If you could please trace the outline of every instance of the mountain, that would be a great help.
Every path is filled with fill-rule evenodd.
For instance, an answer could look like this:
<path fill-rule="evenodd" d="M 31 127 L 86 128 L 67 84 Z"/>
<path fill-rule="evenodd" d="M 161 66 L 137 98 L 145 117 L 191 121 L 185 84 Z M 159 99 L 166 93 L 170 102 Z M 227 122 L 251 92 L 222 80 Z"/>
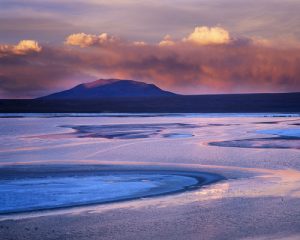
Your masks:
<path fill-rule="evenodd" d="M 172 96 L 177 95 L 171 92 L 165 91 L 161 89 L 153 84 L 147 84 L 147 83 L 130 80 L 110 79 L 101 79 L 96 81 L 88 83 L 78 85 L 71 89 L 56 93 L 52 94 L 40 98 L 38 99 L 57 100 L 72 100 L 70 99 L 79 100 L 88 100 L 120 97 L 118 98 L 131 97 L 151 97 L 168 96 Z"/>

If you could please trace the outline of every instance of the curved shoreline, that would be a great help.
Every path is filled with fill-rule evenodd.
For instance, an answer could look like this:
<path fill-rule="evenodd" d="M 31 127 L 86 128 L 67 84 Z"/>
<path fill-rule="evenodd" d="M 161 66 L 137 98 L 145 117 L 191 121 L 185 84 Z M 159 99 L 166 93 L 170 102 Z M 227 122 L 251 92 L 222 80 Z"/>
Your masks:
<path fill-rule="evenodd" d="M 132 168 L 120 169 L 123 166 L 114 166 L 109 169 L 86 169 L 78 169 L 79 165 L 69 166 L 67 172 L 65 168 L 49 166 L 25 166 L 25 168 L 19 168 L 9 171 L 6 167 L 0 169 L 0 173 L 5 171 L 7 169 L 6 174 L 2 175 L 0 180 L 6 179 L 6 180 L 30 178 L 30 179 L 35 178 L 60 177 L 77 177 L 102 176 L 109 175 L 113 176 L 132 175 L 163 175 L 177 177 L 187 177 L 195 179 L 197 183 L 179 187 L 173 186 L 167 187 L 166 182 L 161 182 L 166 186 L 161 186 L 156 188 L 148 189 L 125 196 L 119 196 L 114 199 L 101 201 L 102 200 L 95 200 L 75 203 L 77 202 L 63 204 L 56 206 L 32 207 L 25 210 L 19 210 L 13 211 L 9 210 L 0 212 L 1 216 L 7 215 L 49 211 L 63 209 L 69 209 L 79 207 L 98 205 L 102 205 L 122 202 L 141 199 L 159 197 L 167 195 L 171 195 L 193 190 L 198 189 L 203 186 L 211 184 L 225 179 L 224 177 L 218 174 L 203 172 L 179 170 L 154 170 L 149 168 L 143 167 L 139 169 Z"/>

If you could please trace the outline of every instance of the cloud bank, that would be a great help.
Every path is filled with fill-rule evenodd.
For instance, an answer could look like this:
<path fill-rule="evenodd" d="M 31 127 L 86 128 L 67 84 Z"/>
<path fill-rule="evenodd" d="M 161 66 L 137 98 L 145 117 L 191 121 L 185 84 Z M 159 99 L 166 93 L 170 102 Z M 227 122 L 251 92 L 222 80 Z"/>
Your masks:
<path fill-rule="evenodd" d="M 11 49 L 6 51 L 1 50 L 0 61 L 0 85 L 2 97 L 37 97 L 41 95 L 71 87 L 79 83 L 107 77 L 114 78 L 132 79 L 156 84 L 163 88 L 186 94 L 225 93 L 256 92 L 277 92 L 300 91 L 300 48 L 281 48 L 273 44 L 267 44 L 263 39 L 259 40 L 243 37 L 233 39 L 225 28 L 218 27 L 208 27 L 198 26 L 191 33 L 178 39 L 174 39 L 168 35 L 155 45 L 141 41 L 132 42 L 104 33 L 97 35 L 82 33 L 77 33 L 67 36 L 63 45 L 56 47 L 44 45 L 42 49 L 39 44 L 20 44 L 7 48 L 2 46 L 0 49 Z M 27 48 L 22 46 L 27 46 L 28 54 L 17 54 Z M 18 45 L 19 50 L 15 51 Z"/>

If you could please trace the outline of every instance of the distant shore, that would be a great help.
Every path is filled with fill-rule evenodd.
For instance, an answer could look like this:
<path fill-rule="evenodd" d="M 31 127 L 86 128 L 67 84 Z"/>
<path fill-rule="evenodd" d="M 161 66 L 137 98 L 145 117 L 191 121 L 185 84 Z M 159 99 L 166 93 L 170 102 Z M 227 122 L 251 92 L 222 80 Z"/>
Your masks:
<path fill-rule="evenodd" d="M 66 100 L 27 99 L 4 99 L 0 100 L 0 113 L 261 113 L 265 112 L 284 113 L 300 113 L 300 93 L 266 93 L 264 94 L 230 94 L 208 95 L 183 95 L 152 97 L 122 97 L 100 98 L 85 100 L 80 99 Z"/>

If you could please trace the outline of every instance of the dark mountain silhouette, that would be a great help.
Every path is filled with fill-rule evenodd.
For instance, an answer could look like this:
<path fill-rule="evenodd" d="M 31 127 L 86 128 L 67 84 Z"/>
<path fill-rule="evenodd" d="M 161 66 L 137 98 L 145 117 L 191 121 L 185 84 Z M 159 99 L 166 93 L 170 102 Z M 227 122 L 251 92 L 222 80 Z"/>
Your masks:
<path fill-rule="evenodd" d="M 96 81 L 88 83 L 78 85 L 71 89 L 56 93 L 52 94 L 39 98 L 40 99 L 46 99 L 51 100 L 58 99 L 56 100 L 71 99 L 82 100 L 86 99 L 88 100 L 108 98 L 123 97 L 151 97 L 168 96 L 172 96 L 177 95 L 171 92 L 165 91 L 161 89 L 153 84 L 147 84 L 147 83 L 130 80 L 108 79 L 101 79 Z"/>

